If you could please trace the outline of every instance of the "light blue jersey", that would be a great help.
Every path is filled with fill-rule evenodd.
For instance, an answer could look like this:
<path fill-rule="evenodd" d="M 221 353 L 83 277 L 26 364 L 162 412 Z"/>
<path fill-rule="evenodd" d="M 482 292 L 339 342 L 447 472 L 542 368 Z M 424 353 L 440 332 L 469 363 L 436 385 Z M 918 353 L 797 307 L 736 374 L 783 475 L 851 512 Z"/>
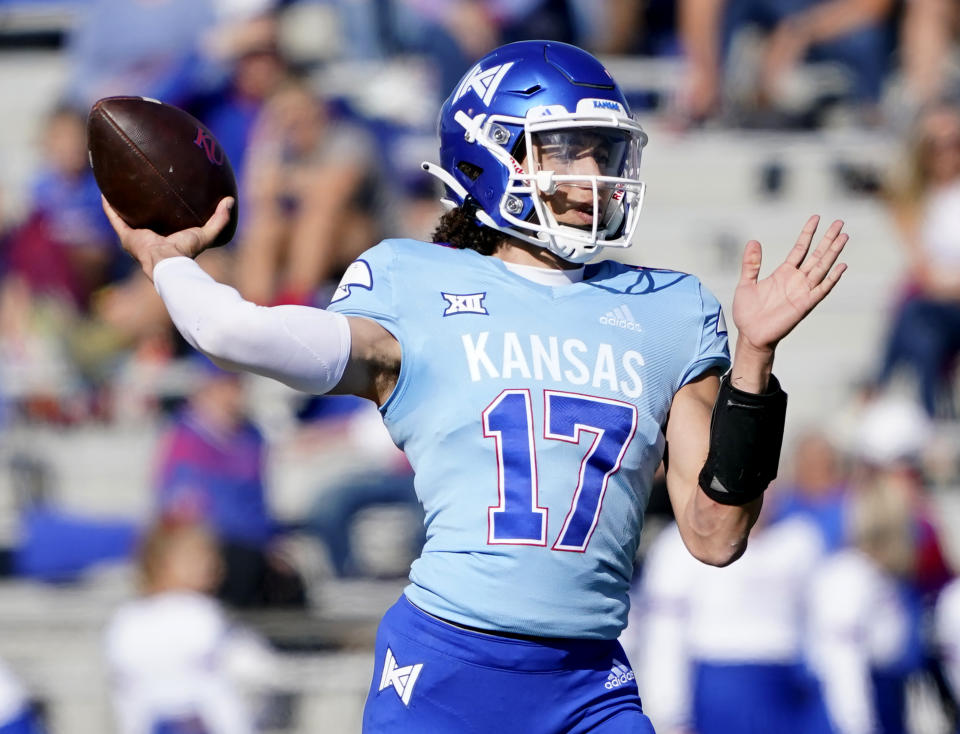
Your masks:
<path fill-rule="evenodd" d="M 555 287 L 541 285 L 510 272 L 498 258 L 411 240 L 387 240 L 366 252 L 346 272 L 329 310 L 375 320 L 399 339 L 403 362 L 396 389 L 381 409 L 387 428 L 416 471 L 416 488 L 426 514 L 426 544 L 412 567 L 406 596 L 419 607 L 436 616 L 473 627 L 549 637 L 614 639 L 625 626 L 633 564 L 653 475 L 663 456 L 665 425 L 675 391 L 707 369 L 729 366 L 726 330 L 718 301 L 692 276 L 671 271 L 634 268 L 610 261 L 586 267 L 584 282 Z"/>

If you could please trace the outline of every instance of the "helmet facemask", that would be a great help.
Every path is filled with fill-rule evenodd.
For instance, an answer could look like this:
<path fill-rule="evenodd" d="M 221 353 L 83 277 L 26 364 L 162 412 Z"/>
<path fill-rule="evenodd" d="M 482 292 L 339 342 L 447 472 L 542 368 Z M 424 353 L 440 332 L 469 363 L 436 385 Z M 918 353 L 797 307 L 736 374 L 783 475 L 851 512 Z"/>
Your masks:
<path fill-rule="evenodd" d="M 423 168 L 443 182 L 451 194 L 441 202 L 450 208 L 472 201 L 478 223 L 548 250 L 571 263 L 587 262 L 602 247 L 626 248 L 632 244 L 646 187 L 639 177 L 641 152 L 648 139 L 641 126 L 620 102 L 603 98 L 579 98 L 572 113 L 561 104 L 528 108 L 523 117 L 456 110 L 451 116 L 463 132 L 457 144 L 480 148 L 486 155 L 473 156 L 466 149 L 450 161 L 450 170 L 425 162 Z M 490 163 L 500 167 L 504 180 L 482 182 Z M 489 198 L 499 187 L 502 192 L 497 198 Z"/>
<path fill-rule="evenodd" d="M 489 150 L 509 170 L 509 178 L 499 205 L 499 215 L 509 226 L 496 228 L 517 238 L 546 248 L 568 261 L 583 262 L 591 258 L 600 247 L 629 247 L 637 225 L 645 187 L 639 176 L 641 152 L 647 138 L 639 124 L 629 116 L 602 116 L 551 112 L 544 116 L 543 108 L 534 108 L 525 120 L 491 116 L 482 122 L 475 141 Z M 520 126 L 522 143 L 509 153 L 504 145 L 512 136 L 503 134 L 516 125 Z"/>
<path fill-rule="evenodd" d="M 598 128 L 574 128 L 531 133 L 531 154 L 527 156 L 526 166 L 535 183 L 534 204 L 539 221 L 562 237 L 586 238 L 585 244 L 598 244 L 616 240 L 622 233 L 624 221 L 625 173 L 630 155 L 630 135 L 627 131 Z"/>

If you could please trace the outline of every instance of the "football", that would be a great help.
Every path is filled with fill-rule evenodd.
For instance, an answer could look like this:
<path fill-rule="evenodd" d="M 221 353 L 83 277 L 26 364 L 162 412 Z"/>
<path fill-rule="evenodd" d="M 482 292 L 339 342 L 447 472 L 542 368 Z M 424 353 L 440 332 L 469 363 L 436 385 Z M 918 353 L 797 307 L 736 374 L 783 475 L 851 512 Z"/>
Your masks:
<path fill-rule="evenodd" d="M 205 125 L 179 108 L 146 97 L 105 97 L 93 105 L 88 119 L 87 136 L 90 161 L 97 184 L 107 200 L 128 225 L 135 228 L 148 228 L 162 235 L 201 225 L 213 214 L 219 201 L 226 196 L 237 197 L 237 186 L 231 165 L 221 146 Z M 230 241 L 236 231 L 238 206 L 231 210 L 231 219 L 213 244 L 222 245 Z"/>

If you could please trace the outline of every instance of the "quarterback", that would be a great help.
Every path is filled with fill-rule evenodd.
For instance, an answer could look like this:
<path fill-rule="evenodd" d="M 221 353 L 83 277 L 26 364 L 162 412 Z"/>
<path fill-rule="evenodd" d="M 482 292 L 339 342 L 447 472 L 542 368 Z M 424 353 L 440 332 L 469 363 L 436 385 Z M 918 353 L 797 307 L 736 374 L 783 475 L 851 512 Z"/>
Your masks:
<path fill-rule="evenodd" d="M 695 558 L 720 567 L 739 558 L 778 464 L 787 397 L 772 373 L 775 347 L 834 287 L 846 267 L 835 263 L 848 238 L 837 220 L 811 249 L 819 219 L 809 218 L 784 263 L 760 280 L 761 245 L 747 243 L 732 311 L 739 335 L 732 363 L 720 303 L 691 275 L 600 260 L 601 250 L 631 245 L 645 190 L 638 171 L 647 136 L 631 114 L 621 90 L 600 62 L 579 48 L 553 42 L 524 41 L 499 48 L 477 62 L 446 100 L 439 115 L 440 162 L 423 164 L 445 186 L 447 208 L 430 243 L 401 239 L 382 241 L 349 266 L 327 310 L 296 306 L 258 307 L 204 273 L 193 261 L 226 222 L 231 201 L 226 198 L 206 225 L 164 238 L 148 230 L 132 230 L 105 204 L 124 246 L 152 279 L 180 332 L 193 346 L 223 366 L 268 375 L 303 391 L 351 393 L 375 401 L 396 444 L 407 452 L 426 517 L 426 542 L 401 599 L 386 613 L 377 636 L 375 669 L 364 714 L 364 732 L 651 733 L 628 661 L 616 640 L 627 619 L 629 583 L 654 471 L 666 460 L 669 492 L 684 543 Z"/>

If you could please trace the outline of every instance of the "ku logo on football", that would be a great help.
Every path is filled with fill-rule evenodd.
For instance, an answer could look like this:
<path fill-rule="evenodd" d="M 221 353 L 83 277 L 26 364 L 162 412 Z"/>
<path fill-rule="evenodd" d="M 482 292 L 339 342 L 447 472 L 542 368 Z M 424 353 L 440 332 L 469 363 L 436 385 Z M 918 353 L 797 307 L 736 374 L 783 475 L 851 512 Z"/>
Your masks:
<path fill-rule="evenodd" d="M 210 162 L 218 166 L 223 165 L 224 159 L 224 153 L 217 143 L 213 136 L 202 128 L 198 128 L 194 144 L 204 150 L 206 156 Z"/>

